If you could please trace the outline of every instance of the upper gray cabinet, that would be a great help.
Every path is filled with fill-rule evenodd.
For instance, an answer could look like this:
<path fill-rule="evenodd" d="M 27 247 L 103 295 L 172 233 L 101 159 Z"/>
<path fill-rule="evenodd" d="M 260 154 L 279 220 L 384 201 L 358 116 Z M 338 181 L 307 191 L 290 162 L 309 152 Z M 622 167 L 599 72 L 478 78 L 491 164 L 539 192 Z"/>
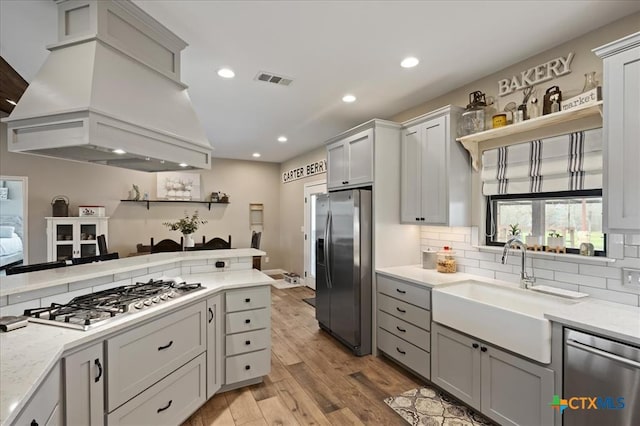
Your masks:
<path fill-rule="evenodd" d="M 373 184 L 374 144 L 374 130 L 370 128 L 336 141 L 327 145 L 327 185 L 329 190 L 350 187 L 355 187 Z"/>
<path fill-rule="evenodd" d="M 603 75 L 604 121 L 603 125 L 604 145 L 604 170 L 603 193 L 605 226 L 608 232 L 635 233 L 640 231 L 640 168 L 640 144 L 638 140 L 640 133 L 640 32 L 638 32 L 593 50 L 603 61 Z"/>
<path fill-rule="evenodd" d="M 454 106 L 448 106 L 404 123 L 402 131 L 401 178 L 401 222 L 453 226 L 469 226 L 471 222 L 471 168 L 468 153 L 455 139 L 455 131 L 462 109 Z"/>

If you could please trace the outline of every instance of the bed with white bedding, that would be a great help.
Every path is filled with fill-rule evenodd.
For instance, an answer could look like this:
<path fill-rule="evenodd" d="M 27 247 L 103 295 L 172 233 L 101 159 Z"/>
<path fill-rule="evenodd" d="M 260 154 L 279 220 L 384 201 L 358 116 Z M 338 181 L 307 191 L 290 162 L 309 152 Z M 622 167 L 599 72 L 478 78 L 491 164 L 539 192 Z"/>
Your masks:
<path fill-rule="evenodd" d="M 5 269 L 6 267 L 21 264 L 23 259 L 22 222 L 21 217 L 15 216 L 2 216 L 0 219 L 0 269 Z"/>

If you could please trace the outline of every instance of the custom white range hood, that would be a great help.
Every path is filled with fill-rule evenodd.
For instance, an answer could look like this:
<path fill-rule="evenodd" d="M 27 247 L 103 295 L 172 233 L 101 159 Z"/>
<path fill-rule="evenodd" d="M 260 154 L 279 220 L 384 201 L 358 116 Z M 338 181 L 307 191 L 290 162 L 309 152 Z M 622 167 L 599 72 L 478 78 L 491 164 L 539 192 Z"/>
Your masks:
<path fill-rule="evenodd" d="M 188 45 L 130 1 L 80 0 L 58 0 L 59 42 L 46 48 L 51 51 L 43 66 L 32 81 L 9 117 L 3 119 L 8 125 L 8 151 L 109 165 L 150 172 L 201 168 L 209 169 L 211 165 L 211 147 L 191 104 L 185 85 L 180 80 L 180 52 Z"/>

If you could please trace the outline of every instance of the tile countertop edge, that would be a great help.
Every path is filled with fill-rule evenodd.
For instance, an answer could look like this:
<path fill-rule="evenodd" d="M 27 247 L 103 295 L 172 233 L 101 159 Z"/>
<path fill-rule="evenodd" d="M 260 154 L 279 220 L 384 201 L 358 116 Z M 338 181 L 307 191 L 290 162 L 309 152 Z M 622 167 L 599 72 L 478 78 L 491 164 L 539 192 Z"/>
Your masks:
<path fill-rule="evenodd" d="M 265 256 L 266 252 L 260 250 L 248 248 L 249 249 L 234 249 L 162 253 L 123 258 L 114 260 L 82 265 L 77 265 L 69 267 L 2 277 L 2 286 L 0 286 L 0 297 L 53 287 L 115 274 L 122 273 L 174 263 L 186 261 L 240 257 Z M 40 274 L 37 277 L 28 274 Z M 33 283 L 27 282 L 31 278 Z M 72 272 L 71 268 L 76 268 Z M 50 278 L 45 278 L 46 274 Z"/>
<path fill-rule="evenodd" d="M 52 345 L 50 352 L 32 351 L 45 358 L 36 369 L 37 362 L 27 357 L 19 357 L 20 365 L 9 365 L 4 355 L 0 359 L 0 378 L 6 377 L 8 371 L 25 371 L 25 368 L 30 368 L 31 377 L 21 378 L 30 382 L 20 390 L 13 384 L 7 385 L 11 390 L 7 390 L 5 380 L 0 381 L 0 426 L 10 425 L 49 373 L 55 364 L 61 359 L 63 354 L 98 340 L 103 340 L 133 325 L 134 322 L 147 322 L 157 316 L 168 314 L 163 307 L 172 312 L 199 299 L 205 300 L 219 292 L 241 288 L 270 285 L 274 280 L 257 270 L 240 270 L 205 274 L 196 274 L 183 277 L 187 281 L 203 281 L 214 278 L 212 283 L 204 283 L 206 290 L 186 295 L 176 301 L 169 306 L 163 305 L 136 313 L 136 317 L 126 317 L 102 328 L 98 327 L 92 330 L 84 331 L 47 325 L 30 323 L 26 328 L 0 334 L 0 353 L 4 352 L 7 342 L 1 342 L 8 338 L 20 337 L 20 331 L 36 332 L 47 331 L 56 332 L 64 338 L 52 337 L 59 345 Z M 220 279 L 222 283 L 215 283 Z M 11 394 L 12 389 L 15 393 Z"/>
<path fill-rule="evenodd" d="M 561 311 L 553 311 L 545 312 L 544 316 L 549 320 L 587 331 L 591 331 L 601 335 L 640 346 L 640 308 L 596 299 L 590 297 L 581 303 L 565 308 Z M 443 274 L 436 271 L 424 269 L 419 265 L 410 265 L 382 268 L 377 268 L 376 273 L 386 276 L 406 281 L 431 288 L 436 288 L 441 285 L 452 284 L 466 280 L 473 280 L 488 283 L 504 284 L 504 281 L 497 280 L 465 273 Z"/>

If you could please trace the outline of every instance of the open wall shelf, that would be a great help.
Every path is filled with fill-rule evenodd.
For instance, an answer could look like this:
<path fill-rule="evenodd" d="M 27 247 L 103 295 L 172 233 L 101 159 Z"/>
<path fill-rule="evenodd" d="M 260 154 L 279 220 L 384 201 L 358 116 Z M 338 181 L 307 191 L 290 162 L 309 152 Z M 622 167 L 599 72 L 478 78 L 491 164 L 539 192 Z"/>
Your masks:
<path fill-rule="evenodd" d="M 231 204 L 228 202 L 217 202 L 209 201 L 187 200 L 167 200 L 161 199 L 163 200 L 120 200 L 121 202 L 138 203 L 145 203 L 148 211 L 151 203 L 182 203 L 199 204 L 203 204 L 208 205 L 208 210 L 212 210 L 211 209 L 212 204 L 219 204 L 224 205 Z"/>
<path fill-rule="evenodd" d="M 475 171 L 479 171 L 481 167 L 481 155 L 484 150 L 570 133 L 585 130 L 602 127 L 602 100 L 588 106 L 550 114 L 498 128 L 492 129 L 461 137 L 457 139 L 471 155 L 472 165 Z"/>

